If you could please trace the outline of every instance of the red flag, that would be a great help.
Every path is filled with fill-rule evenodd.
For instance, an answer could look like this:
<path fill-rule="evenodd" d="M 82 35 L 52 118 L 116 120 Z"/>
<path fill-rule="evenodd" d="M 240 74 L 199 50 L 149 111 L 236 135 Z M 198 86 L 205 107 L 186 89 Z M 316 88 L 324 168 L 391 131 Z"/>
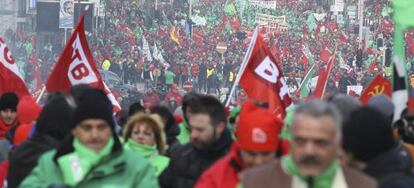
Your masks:
<path fill-rule="evenodd" d="M 121 110 L 120 106 L 111 92 L 103 81 L 97 69 L 93 58 L 89 48 L 85 34 L 84 27 L 84 18 L 87 12 L 85 10 L 76 28 L 72 34 L 52 72 L 46 83 L 46 88 L 49 92 L 60 91 L 68 91 L 73 85 L 82 84 L 88 84 L 93 87 L 104 91 L 113 104 L 113 109 L 115 113 Z"/>
<path fill-rule="evenodd" d="M 10 52 L 8 48 L 2 38 L 0 36 L 0 94 L 2 94 L 6 92 L 12 92 L 16 93 L 19 97 L 21 97 L 25 95 L 30 95 L 23 78 L 20 73 L 17 65 L 14 58 Z"/>
<path fill-rule="evenodd" d="M 370 98 L 377 95 L 384 94 L 387 96 L 391 97 L 392 91 L 391 83 L 390 81 L 385 79 L 383 76 L 379 75 L 377 75 L 370 83 L 366 89 L 362 92 L 360 99 L 359 99 L 362 104 L 367 104 Z"/>
<path fill-rule="evenodd" d="M 268 48 L 260 34 L 256 31 L 243 63 L 244 67 L 241 77 L 240 84 L 247 93 L 248 97 L 269 104 L 269 110 L 280 118 L 285 118 L 285 108 L 291 104 L 292 102 L 288 94 L 288 87 L 283 77 L 281 70 L 277 64 L 275 59 Z"/>
<path fill-rule="evenodd" d="M 192 38 L 194 43 L 198 46 L 199 46 L 199 47 L 204 45 L 204 37 L 202 31 L 200 31 L 197 29 L 193 29 L 193 33 Z"/>
<path fill-rule="evenodd" d="M 344 31 L 341 31 L 340 34 L 339 39 L 340 37 L 340 39 L 343 43 L 347 43 L 349 38 Z"/>
<path fill-rule="evenodd" d="M 320 72 L 319 76 L 315 90 L 313 94 L 313 98 L 322 99 L 323 96 L 325 91 L 329 76 L 332 69 L 335 64 L 335 60 L 336 50 L 333 55 L 329 58 L 329 63 L 328 63 L 326 68 L 323 68 Z"/>
<path fill-rule="evenodd" d="M 329 62 L 330 59 L 332 55 L 332 52 L 328 49 L 330 48 L 326 47 L 321 51 L 320 56 L 320 60 L 324 62 Z"/>

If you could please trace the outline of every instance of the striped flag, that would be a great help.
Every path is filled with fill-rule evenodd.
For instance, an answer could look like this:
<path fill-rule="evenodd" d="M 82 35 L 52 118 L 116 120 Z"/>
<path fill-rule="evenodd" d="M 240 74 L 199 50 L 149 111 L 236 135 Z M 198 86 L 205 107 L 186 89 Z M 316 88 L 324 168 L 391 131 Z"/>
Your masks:
<path fill-rule="evenodd" d="M 393 87 L 392 100 L 395 106 L 393 122 L 394 122 L 400 119 L 404 110 L 407 109 L 408 101 L 408 81 L 405 68 L 405 56 L 404 31 L 411 27 L 414 27 L 414 19 L 411 18 L 414 14 L 414 0 L 393 0 L 394 16 L 395 24 L 394 43 L 393 72 L 393 82 L 392 80 Z"/>
<path fill-rule="evenodd" d="M 307 97 L 309 94 L 310 93 L 309 82 L 313 77 L 316 71 L 316 67 L 315 65 L 311 65 L 313 66 L 311 67 L 301 83 L 299 88 L 300 90 L 300 97 L 303 98 Z"/>

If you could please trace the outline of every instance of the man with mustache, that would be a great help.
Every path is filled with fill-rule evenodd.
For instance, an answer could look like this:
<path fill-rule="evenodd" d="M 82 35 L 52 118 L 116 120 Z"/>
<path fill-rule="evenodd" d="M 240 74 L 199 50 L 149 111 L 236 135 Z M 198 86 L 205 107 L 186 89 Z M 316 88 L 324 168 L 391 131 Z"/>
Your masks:
<path fill-rule="evenodd" d="M 322 101 L 316 100 L 311 100 L 298 106 L 294 112 L 292 126 L 290 129 L 292 135 L 291 148 L 290 154 L 284 157 L 280 160 L 275 160 L 269 164 L 252 169 L 245 172 L 242 177 L 243 187 L 248 188 L 252 187 L 259 188 L 269 187 L 286 188 L 348 188 L 367 188 L 376 187 L 377 183 L 372 179 L 356 171 L 343 166 L 339 162 L 337 157 L 340 150 L 341 132 L 341 118 L 335 107 Z"/>

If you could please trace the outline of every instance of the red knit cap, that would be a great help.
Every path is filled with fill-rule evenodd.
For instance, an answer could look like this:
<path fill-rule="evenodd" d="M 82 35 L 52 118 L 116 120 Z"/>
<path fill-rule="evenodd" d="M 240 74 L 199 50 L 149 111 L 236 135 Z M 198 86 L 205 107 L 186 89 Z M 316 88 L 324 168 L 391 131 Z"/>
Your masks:
<path fill-rule="evenodd" d="M 253 151 L 276 151 L 278 144 L 278 137 L 282 127 L 283 123 L 277 119 L 275 115 L 270 113 L 267 109 L 259 107 L 252 102 L 246 101 L 243 105 L 240 113 L 239 120 L 239 124 L 236 131 L 237 143 L 240 149 L 244 150 Z"/>

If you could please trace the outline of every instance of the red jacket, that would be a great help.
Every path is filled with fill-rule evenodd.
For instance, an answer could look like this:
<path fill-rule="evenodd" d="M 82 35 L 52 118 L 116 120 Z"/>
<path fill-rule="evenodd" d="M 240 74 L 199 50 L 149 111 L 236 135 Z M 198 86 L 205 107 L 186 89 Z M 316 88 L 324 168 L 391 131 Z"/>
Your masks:
<path fill-rule="evenodd" d="M 241 160 L 238 147 L 234 143 L 229 153 L 211 166 L 206 170 L 198 180 L 194 188 L 235 188 L 240 182 L 239 178 L 239 174 L 243 169 L 242 161 Z"/>

